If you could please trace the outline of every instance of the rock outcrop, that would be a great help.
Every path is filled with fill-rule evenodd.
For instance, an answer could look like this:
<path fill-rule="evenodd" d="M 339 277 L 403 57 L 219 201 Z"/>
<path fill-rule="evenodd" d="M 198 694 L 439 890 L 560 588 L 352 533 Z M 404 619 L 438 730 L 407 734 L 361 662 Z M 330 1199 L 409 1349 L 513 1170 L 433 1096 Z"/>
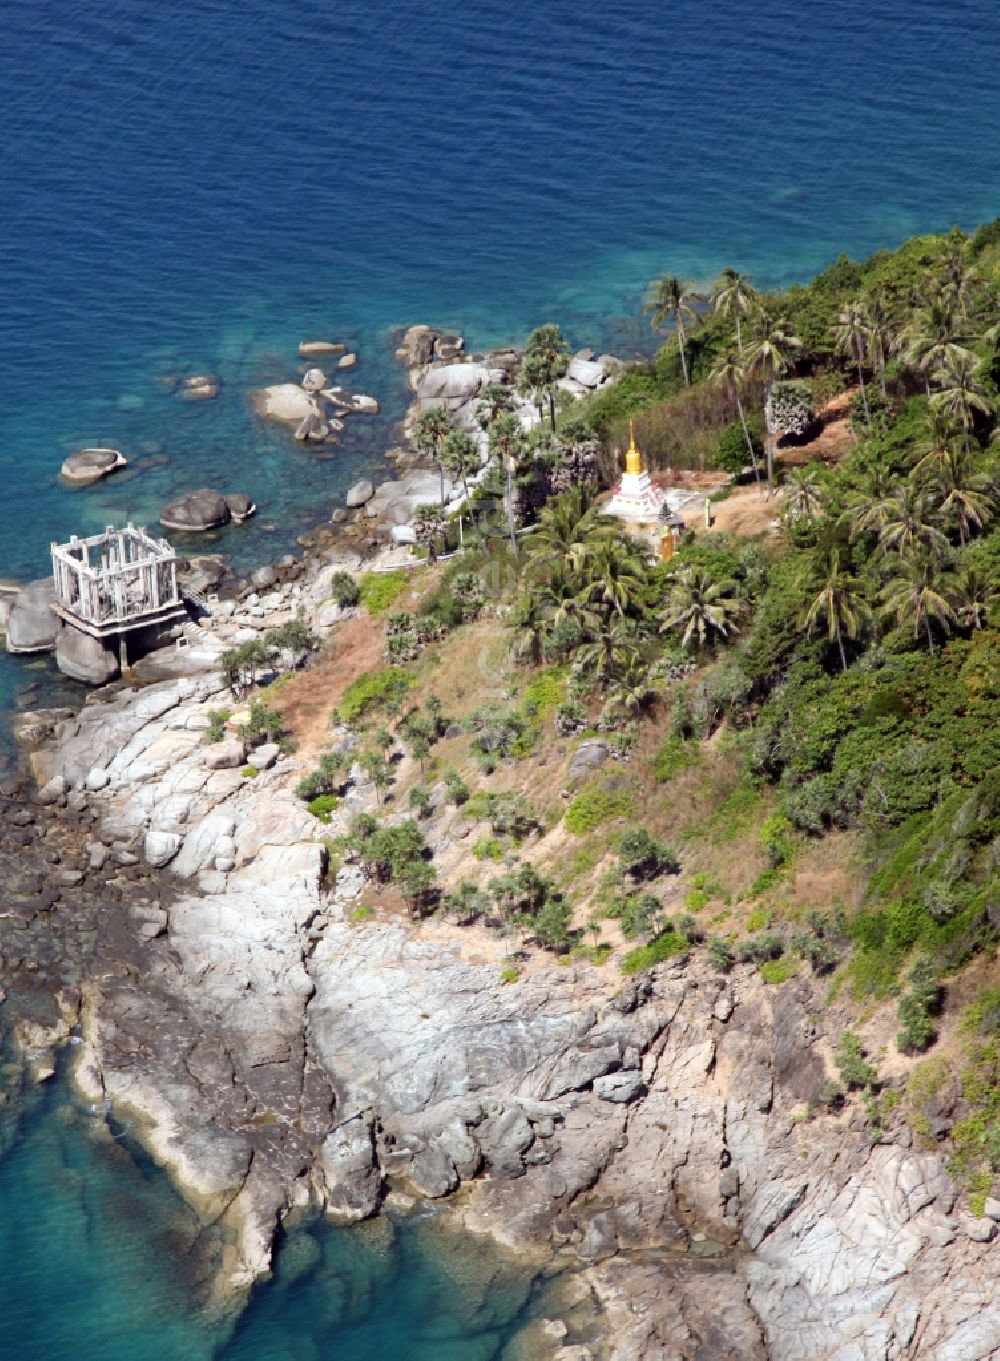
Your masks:
<path fill-rule="evenodd" d="M 88 485 L 98 481 L 127 466 L 127 460 L 119 450 L 107 448 L 88 448 L 73 453 L 66 458 L 61 467 L 60 474 L 66 481 L 78 485 Z"/>
<path fill-rule="evenodd" d="M 226 497 L 215 490 L 202 488 L 184 494 L 165 505 L 160 513 L 160 523 L 165 528 L 188 532 L 203 532 L 226 525 L 233 518 Z"/>
<path fill-rule="evenodd" d="M 103 685 L 114 679 L 120 672 L 119 658 L 115 647 L 59 621 L 55 644 L 55 657 L 57 666 L 63 674 L 90 685 Z"/>
<path fill-rule="evenodd" d="M 444 1201 L 461 1186 L 453 1211 L 468 1227 L 573 1266 L 598 1306 L 609 1355 L 626 1358 L 769 1358 L 773 1361 L 986 1357 L 1000 1345 L 1000 1310 L 993 1291 L 994 1220 L 964 1216 L 938 1155 L 914 1149 L 904 1124 L 889 1128 L 873 1146 L 870 1129 L 849 1113 L 810 1115 L 828 1078 L 821 999 L 806 976 L 769 988 L 751 965 L 720 976 L 705 961 L 671 962 L 632 982 L 580 963 L 564 969 L 538 960 L 513 987 L 499 982 L 504 944 L 481 934 L 472 952 L 461 928 L 434 920 L 415 926 L 386 915 L 352 921 L 360 870 L 348 865 L 328 885 L 316 825 L 293 796 L 294 762 L 276 751 L 253 781 L 203 741 L 207 711 L 223 702 L 219 682 L 208 676 L 128 691 L 61 722 L 54 741 L 32 758 L 55 803 L 83 798 L 97 818 L 89 855 L 159 867 L 175 886 L 170 902 L 138 921 L 145 957 L 141 971 L 105 971 L 86 984 L 77 1076 L 85 1092 L 137 1117 L 150 1147 L 203 1215 L 223 1221 L 236 1236 L 224 1267 L 230 1285 L 244 1285 L 268 1267 L 274 1227 L 289 1210 L 313 1203 L 346 1222 L 374 1214 L 390 1189 Z"/>
<path fill-rule="evenodd" d="M 6 628 L 6 644 L 8 652 L 25 653 L 51 651 L 56 643 L 57 617 L 52 608 L 55 598 L 55 587 L 51 576 L 33 581 L 19 591 L 10 610 Z"/>

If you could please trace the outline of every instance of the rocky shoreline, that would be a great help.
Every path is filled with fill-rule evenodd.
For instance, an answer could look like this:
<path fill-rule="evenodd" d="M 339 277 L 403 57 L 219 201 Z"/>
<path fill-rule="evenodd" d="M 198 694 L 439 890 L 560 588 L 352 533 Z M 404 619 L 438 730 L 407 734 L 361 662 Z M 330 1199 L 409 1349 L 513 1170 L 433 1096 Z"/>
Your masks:
<path fill-rule="evenodd" d="M 540 954 L 514 986 L 500 981 L 504 944 L 484 930 L 355 909 L 365 881 L 359 865 L 332 866 L 318 825 L 293 793 L 301 765 L 275 748 L 257 748 L 251 777 L 241 740 L 206 745 L 204 735 L 228 694 L 217 672 L 220 651 L 297 616 L 324 637 L 344 614 L 328 597 L 331 569 L 358 571 L 362 555 L 378 547 L 385 566 L 407 553 L 387 546 L 407 494 L 382 490 L 356 508 L 357 520 L 312 535 L 305 557 L 260 570 L 245 588 L 226 588 L 182 648 L 154 654 L 137 669 L 141 682 L 95 691 L 82 710 L 27 713 L 17 725 L 32 779 L 0 788 L 0 855 L 8 889 L 0 920 L 0 985 L 11 993 L 15 1038 L 40 1079 L 54 1072 L 53 1051 L 75 1031 L 73 1078 L 88 1100 L 135 1120 L 142 1139 L 201 1217 L 226 1237 L 217 1275 L 219 1299 L 237 1298 L 269 1269 L 278 1226 L 318 1211 L 345 1223 L 434 1200 L 456 1224 L 567 1275 L 566 1319 L 532 1335 L 532 1346 L 564 1361 L 730 1358 L 978 1361 L 1000 1349 L 1000 1307 L 993 1300 L 997 1223 L 965 1215 L 938 1155 L 916 1149 L 903 1121 L 889 1122 L 876 1143 L 860 1118 L 812 1112 L 831 1073 L 822 999 L 805 975 L 773 989 L 748 965 L 721 976 L 701 960 L 661 965 L 631 982 L 579 961 L 563 968 Z M 431 815 L 427 839 L 459 860 L 455 809 L 442 803 Z M 377 795 L 356 770 L 344 802 L 349 811 L 374 808 Z M 450 350 L 436 369 L 420 370 L 428 338 L 408 332 L 416 375 L 456 366 Z M 204 590 L 224 582 L 203 563 Z"/>
<path fill-rule="evenodd" d="M 513 988 L 499 982 L 499 945 L 442 922 L 352 918 L 361 872 L 349 864 L 331 878 L 316 824 L 293 795 L 296 759 L 277 755 L 252 781 L 201 741 L 224 689 L 207 662 L 205 672 L 94 695 L 80 714 L 31 715 L 20 726 L 40 792 L 8 791 L 5 821 L 21 864 L 36 870 L 3 920 L 4 983 L 14 991 L 28 979 L 59 998 L 47 1020 L 22 1020 L 16 1034 L 43 1076 L 51 1070 L 50 1049 L 79 1026 L 74 1078 L 88 1098 L 137 1119 L 146 1143 L 202 1217 L 231 1231 L 218 1279 L 224 1292 L 243 1290 L 269 1268 L 275 1229 L 289 1215 L 318 1209 L 347 1222 L 420 1199 L 447 1200 L 461 1225 L 576 1274 L 581 1312 L 599 1317 L 609 1357 L 983 1357 L 1000 1344 L 1000 1310 L 992 1300 L 993 1221 L 966 1218 L 937 1156 L 915 1151 L 902 1125 L 873 1147 L 860 1120 L 799 1117 L 829 1078 L 819 1004 L 806 979 L 770 990 L 749 966 L 724 979 L 702 965 L 664 965 L 624 987 L 598 968 L 538 964 Z M 295 601 L 321 629 L 318 582 L 329 566 L 307 562 Z M 58 988 L 60 940 L 90 932 L 93 942 Z"/>

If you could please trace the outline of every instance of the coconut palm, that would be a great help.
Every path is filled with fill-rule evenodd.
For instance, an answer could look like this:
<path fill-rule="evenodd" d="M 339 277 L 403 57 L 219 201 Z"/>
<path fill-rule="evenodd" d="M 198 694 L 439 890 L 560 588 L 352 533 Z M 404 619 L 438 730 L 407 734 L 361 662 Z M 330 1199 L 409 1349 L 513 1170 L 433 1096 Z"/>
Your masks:
<path fill-rule="evenodd" d="M 935 477 L 935 486 L 941 497 L 939 511 L 944 515 L 955 515 L 958 527 L 960 545 L 964 546 L 974 530 L 979 531 L 994 518 L 996 507 L 993 481 L 988 475 L 974 473 L 970 455 L 959 452 L 948 454 Z"/>
<path fill-rule="evenodd" d="M 534 395 L 540 411 L 543 398 L 547 397 L 552 431 L 556 430 L 555 388 L 559 379 L 566 375 L 571 356 L 571 349 L 560 328 L 554 324 L 546 324 L 535 329 L 529 336 L 522 358 L 518 381 L 519 388 Z"/>
<path fill-rule="evenodd" d="M 895 616 L 897 627 L 911 624 L 914 641 L 924 631 L 930 653 L 934 651 L 932 622 L 938 625 L 947 636 L 958 621 L 955 606 L 959 598 L 953 579 L 937 555 L 920 551 L 917 555 L 897 558 L 894 575 L 883 588 L 881 595 L 882 613 Z"/>
<path fill-rule="evenodd" d="M 581 590 L 582 599 L 600 609 L 606 609 L 620 616 L 628 613 L 635 604 L 646 582 L 648 563 L 648 552 L 635 540 L 622 535 L 611 536 L 601 535 L 584 546 L 581 567 L 587 582 Z"/>
<path fill-rule="evenodd" d="M 897 489 L 887 500 L 885 516 L 879 536 L 879 546 L 883 552 L 911 553 L 921 549 L 931 555 L 942 555 L 948 548 L 946 536 L 933 524 L 933 507 L 927 493 L 910 480 Z"/>
<path fill-rule="evenodd" d="M 871 429 L 871 417 L 864 377 L 864 360 L 869 347 L 871 332 L 871 324 L 865 303 L 860 300 L 855 300 L 844 307 L 840 312 L 833 332 L 836 352 L 848 358 L 856 364 L 866 424 Z"/>
<path fill-rule="evenodd" d="M 747 374 L 740 354 L 729 351 L 718 359 L 710 374 L 710 381 L 724 388 L 735 401 L 759 493 L 761 489 L 760 474 L 754 447 L 748 428 L 742 403 L 741 390 L 746 380 Z"/>
<path fill-rule="evenodd" d="M 529 591 L 518 600 L 507 621 L 514 632 L 513 647 L 515 655 L 528 657 L 533 665 L 540 666 L 543 659 L 543 642 L 549 617 L 545 602 L 539 592 Z"/>
<path fill-rule="evenodd" d="M 977 414 L 990 415 L 995 409 L 994 404 L 987 394 L 980 379 L 981 362 L 969 351 L 962 350 L 947 356 L 941 366 L 933 375 L 939 389 L 931 395 L 931 405 L 947 416 L 962 423 L 965 453 L 969 454 L 969 433 Z"/>
<path fill-rule="evenodd" d="M 967 316 L 969 307 L 981 279 L 974 267 L 967 260 L 964 238 L 959 234 L 950 234 L 947 250 L 938 263 L 935 271 L 941 292 L 953 301 L 958 312 L 963 318 Z"/>
<path fill-rule="evenodd" d="M 604 625 L 593 619 L 587 640 L 577 647 L 574 659 L 574 668 L 580 676 L 593 677 L 600 685 L 607 685 L 615 674 L 626 668 L 635 652 L 635 633 L 626 620 L 617 617 L 608 625 Z"/>
<path fill-rule="evenodd" d="M 924 306 L 916 311 L 901 334 L 902 350 L 905 361 L 914 367 L 923 378 L 928 396 L 931 392 L 930 379 L 931 373 L 943 367 L 948 360 L 972 353 L 960 343 L 965 338 L 954 300 L 939 290 L 931 295 Z"/>
<path fill-rule="evenodd" d="M 871 532 L 880 535 L 893 510 L 897 485 L 890 468 L 884 462 L 876 461 L 871 466 L 861 486 L 847 492 L 845 518 L 850 527 L 852 542 Z"/>
<path fill-rule="evenodd" d="M 681 631 L 681 645 L 688 648 L 693 640 L 700 649 L 714 633 L 724 640 L 739 630 L 736 622 L 742 612 L 742 605 L 737 595 L 736 583 L 731 580 L 714 581 L 704 568 L 687 567 L 677 573 L 665 607 L 660 616 L 660 632 Z"/>
<path fill-rule="evenodd" d="M 966 568 L 959 580 L 957 586 L 957 616 L 961 626 L 977 630 L 986 626 L 990 612 L 1000 600 L 1000 589 L 986 576 L 974 568 Z"/>
<path fill-rule="evenodd" d="M 933 407 L 929 408 L 926 434 L 915 452 L 920 456 L 913 469 L 913 478 L 922 483 L 933 482 L 952 453 L 957 428 L 951 418 L 939 409 Z"/>
<path fill-rule="evenodd" d="M 599 537 L 613 535 L 615 527 L 611 519 L 601 515 L 592 491 L 587 484 L 579 484 L 549 503 L 542 511 L 535 531 L 528 540 L 528 559 L 530 568 L 536 573 L 550 569 L 554 562 L 567 563 L 577 570 L 586 553 Z"/>
<path fill-rule="evenodd" d="M 702 300 L 702 295 L 696 292 L 693 284 L 679 279 L 675 276 L 665 275 L 652 282 L 644 310 L 651 315 L 651 322 L 654 327 L 661 327 L 667 321 L 672 319 L 677 339 L 685 385 L 690 384 L 685 347 L 686 323 L 696 321 L 696 314 L 692 304 Z"/>
<path fill-rule="evenodd" d="M 886 289 L 881 289 L 867 301 L 868 332 L 867 341 L 868 358 L 879 375 L 880 388 L 883 397 L 887 397 L 886 376 L 886 366 L 889 356 L 898 345 L 898 334 L 893 311 Z"/>
<path fill-rule="evenodd" d="M 419 413 L 414 421 L 411 432 L 411 441 L 416 448 L 430 458 L 438 467 L 440 478 L 440 504 L 445 505 L 444 468 L 440 456 L 442 444 L 453 428 L 450 416 L 443 408 L 426 408 Z"/>
<path fill-rule="evenodd" d="M 785 502 L 785 513 L 789 521 L 794 522 L 803 519 L 812 521 L 818 518 L 823 510 L 825 502 L 824 492 L 820 484 L 818 471 L 814 469 L 797 468 L 791 471 L 786 478 L 783 487 Z"/>
<path fill-rule="evenodd" d="M 742 359 L 743 354 L 742 321 L 749 317 L 757 301 L 757 294 L 748 277 L 727 266 L 722 271 L 719 279 L 712 289 L 711 298 L 715 311 L 728 319 L 735 327 L 738 355 Z"/>
<path fill-rule="evenodd" d="M 765 384 L 765 422 L 768 495 L 773 495 L 774 486 L 773 469 L 774 437 L 766 417 L 767 401 L 773 385 L 790 367 L 797 352 L 802 349 L 802 342 L 794 333 L 788 319 L 763 309 L 754 314 L 752 334 L 745 355 L 746 368 L 749 373 L 760 376 Z"/>
<path fill-rule="evenodd" d="M 810 634 L 817 626 L 825 626 L 828 640 L 837 644 L 842 670 L 848 669 L 843 637 L 853 641 L 874 624 L 874 615 L 863 596 L 860 582 L 842 567 L 839 549 L 833 548 L 821 560 L 818 573 L 817 592 L 800 617 L 800 625 Z"/>
<path fill-rule="evenodd" d="M 657 687 L 649 680 L 649 668 L 638 651 L 629 653 L 623 665 L 614 672 L 608 695 L 609 704 L 612 709 L 633 716 L 638 715 L 649 705 L 657 693 Z"/>

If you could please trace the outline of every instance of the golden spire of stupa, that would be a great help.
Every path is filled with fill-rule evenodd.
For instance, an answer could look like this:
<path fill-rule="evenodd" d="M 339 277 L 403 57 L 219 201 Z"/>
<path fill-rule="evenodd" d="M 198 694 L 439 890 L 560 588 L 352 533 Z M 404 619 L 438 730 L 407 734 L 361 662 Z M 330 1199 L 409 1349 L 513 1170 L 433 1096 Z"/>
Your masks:
<path fill-rule="evenodd" d="M 626 474 L 640 475 L 642 471 L 642 456 L 635 443 L 634 428 L 634 422 L 629 420 L 630 442 L 626 455 Z"/>

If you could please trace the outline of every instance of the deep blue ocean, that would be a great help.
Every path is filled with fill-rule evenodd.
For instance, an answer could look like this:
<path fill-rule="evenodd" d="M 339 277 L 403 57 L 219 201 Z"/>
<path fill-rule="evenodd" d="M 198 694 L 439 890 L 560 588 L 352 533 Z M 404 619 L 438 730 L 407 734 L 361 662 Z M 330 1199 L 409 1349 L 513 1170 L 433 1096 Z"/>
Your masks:
<path fill-rule="evenodd" d="M 246 565 L 272 557 L 333 508 L 352 480 L 378 471 L 405 404 L 405 378 L 391 355 L 396 329 L 418 321 L 463 330 L 471 346 L 521 339 L 534 324 L 559 320 L 573 342 L 642 354 L 654 344 L 639 311 L 645 282 L 667 271 L 707 281 L 729 263 L 769 286 L 806 278 L 843 250 L 858 257 L 923 230 L 972 225 L 1000 213 L 1000 141 L 994 132 L 1000 19 L 992 0 L 825 0 L 808 6 L 785 0 L 608 0 L 598 8 L 553 0 L 431 5 L 399 0 L 302 8 L 274 0 L 207 0 L 186 7 L 143 0 L 37 0 L 4 7 L 0 116 L 0 577 L 26 578 L 47 570 L 49 541 L 127 518 L 153 524 L 165 499 L 195 485 L 252 492 L 260 515 L 210 543 Z M 0 1361 L 201 1358 L 222 1344 L 191 1313 L 162 1232 L 166 1187 L 136 1180 L 65 1131 L 48 1100 L 26 1115 L 0 1175 Z M 355 1240 L 319 1235 L 294 1252 L 342 1263 L 304 1271 L 293 1289 L 266 1290 L 219 1361 L 414 1355 L 399 1345 L 437 1268 L 411 1244 L 387 1297 L 409 1301 L 398 1319 L 375 1292 L 398 1341 L 357 1337 L 331 1303 Z M 381 400 L 379 417 L 354 417 L 338 446 L 317 453 L 251 414 L 248 389 L 302 373 L 296 345 L 306 337 L 345 341 L 361 355 L 349 383 Z M 121 446 L 132 467 L 104 485 L 75 493 L 58 484 L 58 468 L 68 450 L 95 442 Z M 56 694 L 47 662 L 15 662 L 0 653 L 0 708 Z M 163 380 L 209 371 L 222 378 L 216 401 L 185 404 Z M 163 1290 L 122 1286 L 124 1242 L 129 1260 L 164 1260 Z M 457 1361 L 493 1355 L 461 1333 L 446 1350 Z M 383 1279 L 362 1253 L 361 1277 Z"/>

